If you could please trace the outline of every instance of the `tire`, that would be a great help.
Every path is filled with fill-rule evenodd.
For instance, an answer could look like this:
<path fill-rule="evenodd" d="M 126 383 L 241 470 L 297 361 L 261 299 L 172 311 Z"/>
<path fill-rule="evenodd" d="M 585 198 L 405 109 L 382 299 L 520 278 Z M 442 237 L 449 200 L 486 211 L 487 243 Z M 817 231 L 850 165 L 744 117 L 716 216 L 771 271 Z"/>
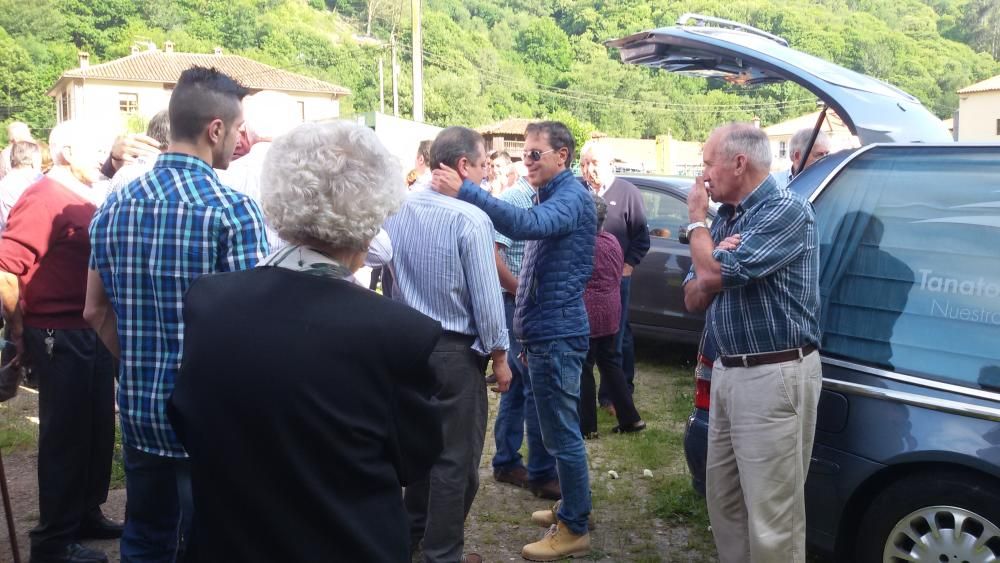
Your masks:
<path fill-rule="evenodd" d="M 939 473 L 924 473 L 905 477 L 891 484 L 878 494 L 865 512 L 858 530 L 856 546 L 856 560 L 860 563 L 901 563 L 905 561 L 943 563 L 976 563 L 1000 560 L 1000 482 L 971 472 L 947 470 Z"/>

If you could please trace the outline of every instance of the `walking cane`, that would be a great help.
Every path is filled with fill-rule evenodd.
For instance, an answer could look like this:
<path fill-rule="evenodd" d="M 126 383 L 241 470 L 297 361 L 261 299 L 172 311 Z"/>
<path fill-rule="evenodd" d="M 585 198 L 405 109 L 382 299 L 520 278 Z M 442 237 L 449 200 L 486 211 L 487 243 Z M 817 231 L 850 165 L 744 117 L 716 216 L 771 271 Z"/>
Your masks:
<path fill-rule="evenodd" d="M 13 513 L 10 500 L 2 457 L 2 452 L 0 452 L 0 491 L 2 495 L 5 514 L 9 538 L 13 556 L 13 563 L 21 563 L 20 555 L 18 546 Z"/>

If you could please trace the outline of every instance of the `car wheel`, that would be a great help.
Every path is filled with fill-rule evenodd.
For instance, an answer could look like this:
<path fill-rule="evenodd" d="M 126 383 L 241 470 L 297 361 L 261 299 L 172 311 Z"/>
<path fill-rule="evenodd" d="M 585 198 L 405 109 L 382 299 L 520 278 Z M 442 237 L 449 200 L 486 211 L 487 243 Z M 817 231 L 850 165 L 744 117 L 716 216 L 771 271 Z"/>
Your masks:
<path fill-rule="evenodd" d="M 895 482 L 878 494 L 865 513 L 857 535 L 857 560 L 866 563 L 931 562 L 936 563 L 975 563 L 1000 561 L 1000 488 L 997 483 L 975 474 L 950 471 L 937 474 L 914 475 Z"/>

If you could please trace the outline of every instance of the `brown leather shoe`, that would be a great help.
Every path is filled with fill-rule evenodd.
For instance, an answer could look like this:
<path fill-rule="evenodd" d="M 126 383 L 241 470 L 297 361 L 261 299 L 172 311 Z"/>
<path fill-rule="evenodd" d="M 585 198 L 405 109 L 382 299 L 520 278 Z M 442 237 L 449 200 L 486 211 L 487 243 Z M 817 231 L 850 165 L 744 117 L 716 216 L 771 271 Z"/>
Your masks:
<path fill-rule="evenodd" d="M 476 553 L 465 554 L 462 558 L 462 563 L 482 563 L 483 561 L 482 557 Z"/>
<path fill-rule="evenodd" d="M 523 488 L 529 488 L 529 482 L 528 473 L 525 467 L 519 465 L 510 469 L 496 470 L 494 472 L 494 478 L 497 482 L 508 483 Z"/>
<path fill-rule="evenodd" d="M 528 482 L 528 489 L 537 497 L 549 500 L 561 500 L 561 492 L 558 479 L 554 479 L 544 482 Z"/>

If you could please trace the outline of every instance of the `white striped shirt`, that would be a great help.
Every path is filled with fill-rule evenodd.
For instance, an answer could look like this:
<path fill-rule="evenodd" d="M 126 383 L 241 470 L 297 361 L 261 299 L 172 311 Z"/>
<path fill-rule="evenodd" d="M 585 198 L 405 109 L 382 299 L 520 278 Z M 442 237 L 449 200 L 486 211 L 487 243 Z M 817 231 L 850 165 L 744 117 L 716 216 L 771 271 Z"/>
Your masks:
<path fill-rule="evenodd" d="M 394 279 L 393 298 L 440 322 L 444 330 L 478 337 L 472 348 L 483 355 L 495 350 L 506 350 L 509 344 L 501 291 L 495 263 L 493 226 L 487 215 L 475 206 L 430 190 L 411 193 L 398 213 L 387 220 L 385 227 L 393 244 L 393 255 L 390 266 Z"/>

